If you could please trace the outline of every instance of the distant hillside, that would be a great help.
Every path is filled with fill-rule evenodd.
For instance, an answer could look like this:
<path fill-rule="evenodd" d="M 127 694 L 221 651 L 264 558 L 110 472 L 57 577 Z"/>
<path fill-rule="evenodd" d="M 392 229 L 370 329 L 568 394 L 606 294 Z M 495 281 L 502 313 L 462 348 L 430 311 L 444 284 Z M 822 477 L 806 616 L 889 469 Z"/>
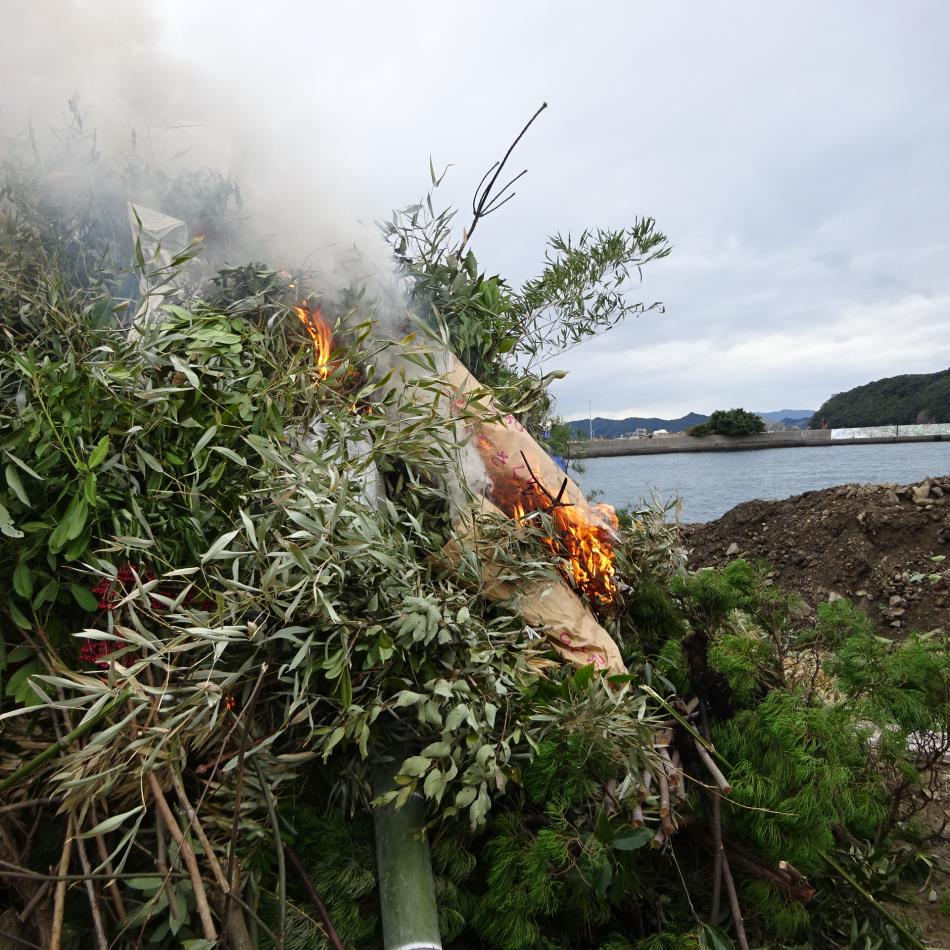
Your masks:
<path fill-rule="evenodd" d="M 592 420 L 594 438 L 617 438 L 641 428 L 651 432 L 660 429 L 665 429 L 671 432 L 683 432 L 692 426 L 707 421 L 709 416 L 692 412 L 680 418 L 671 420 L 653 417 L 648 418 L 634 417 L 619 420 L 596 417 Z M 573 432 L 583 437 L 588 435 L 590 431 L 591 421 L 587 419 L 572 420 L 568 424 Z"/>
<path fill-rule="evenodd" d="M 592 420 L 594 438 L 618 438 L 639 429 L 644 429 L 651 432 L 661 429 L 676 433 L 684 432 L 691 427 L 707 421 L 710 416 L 694 412 L 677 419 L 666 419 L 654 417 L 630 417 L 618 420 L 596 417 Z M 783 422 L 788 427 L 804 428 L 813 414 L 812 410 L 785 410 L 756 413 L 768 422 Z M 578 419 L 567 422 L 573 432 L 583 438 L 589 435 L 591 422 L 587 419 Z"/>
<path fill-rule="evenodd" d="M 831 428 L 882 425 L 950 422 L 950 368 L 930 374 L 901 375 L 875 381 L 833 396 L 822 405 L 810 420 L 809 427 L 816 428 L 824 422 Z"/>
<path fill-rule="evenodd" d="M 776 411 L 762 412 L 755 413 L 768 422 L 787 422 L 801 420 L 809 420 L 813 415 L 815 410 L 797 410 L 784 409 Z"/>

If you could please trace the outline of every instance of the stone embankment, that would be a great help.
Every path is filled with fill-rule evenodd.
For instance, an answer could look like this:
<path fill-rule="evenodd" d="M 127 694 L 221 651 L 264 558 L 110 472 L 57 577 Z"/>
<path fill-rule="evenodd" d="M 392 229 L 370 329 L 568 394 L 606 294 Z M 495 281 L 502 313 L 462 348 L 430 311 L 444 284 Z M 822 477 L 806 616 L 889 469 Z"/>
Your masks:
<path fill-rule="evenodd" d="M 878 444 L 950 440 L 950 424 L 887 426 L 859 429 L 792 430 L 743 436 L 708 435 L 703 437 L 695 437 L 684 434 L 649 438 L 598 439 L 571 443 L 572 454 L 578 458 L 657 454 L 682 452 L 735 451 L 771 448 L 814 447 L 837 445 Z"/>

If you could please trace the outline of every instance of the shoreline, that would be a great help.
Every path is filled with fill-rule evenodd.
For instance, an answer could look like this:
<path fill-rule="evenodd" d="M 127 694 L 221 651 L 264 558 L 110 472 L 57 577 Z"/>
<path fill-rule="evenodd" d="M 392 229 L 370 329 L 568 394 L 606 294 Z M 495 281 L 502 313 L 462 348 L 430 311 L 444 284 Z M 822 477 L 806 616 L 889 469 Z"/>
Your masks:
<path fill-rule="evenodd" d="M 649 439 L 600 439 L 570 442 L 572 457 L 579 459 L 692 452 L 746 451 L 759 449 L 838 446 L 845 445 L 890 444 L 950 441 L 950 435 L 943 433 L 904 435 L 897 434 L 849 437 L 834 437 L 835 430 L 798 430 L 742 436 L 731 436 L 710 435 L 699 438 L 687 435 L 667 436 Z"/>

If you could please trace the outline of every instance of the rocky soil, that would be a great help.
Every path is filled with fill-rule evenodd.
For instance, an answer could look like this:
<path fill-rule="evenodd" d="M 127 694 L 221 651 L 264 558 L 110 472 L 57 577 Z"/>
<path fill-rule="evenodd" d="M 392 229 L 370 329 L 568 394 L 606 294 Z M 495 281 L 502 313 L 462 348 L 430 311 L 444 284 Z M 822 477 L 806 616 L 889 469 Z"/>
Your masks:
<path fill-rule="evenodd" d="M 850 485 L 810 492 L 781 501 L 753 501 L 740 504 L 715 522 L 682 526 L 692 568 L 723 564 L 737 557 L 768 561 L 773 566 L 775 583 L 802 596 L 809 612 L 820 602 L 845 596 L 875 616 L 883 632 L 950 630 L 950 476 L 928 479 L 917 485 Z"/>

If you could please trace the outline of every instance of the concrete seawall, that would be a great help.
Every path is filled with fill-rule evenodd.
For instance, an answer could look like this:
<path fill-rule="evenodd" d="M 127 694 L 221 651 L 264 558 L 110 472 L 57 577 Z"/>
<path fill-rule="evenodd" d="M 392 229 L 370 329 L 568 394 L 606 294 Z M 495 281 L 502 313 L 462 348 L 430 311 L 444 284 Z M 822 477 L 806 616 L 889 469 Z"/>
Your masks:
<path fill-rule="evenodd" d="M 904 443 L 911 442 L 950 441 L 950 426 L 947 433 L 941 431 L 920 433 L 920 425 L 906 429 L 919 430 L 913 434 L 899 434 L 902 427 L 887 427 L 896 433 L 867 436 L 841 436 L 842 432 L 855 432 L 859 430 L 797 430 L 732 437 L 713 435 L 698 438 L 686 435 L 667 436 L 648 439 L 600 439 L 571 443 L 572 454 L 578 458 L 660 454 L 683 452 L 737 451 L 773 448 L 812 447 L 840 445 Z M 935 430 L 945 426 L 934 426 Z"/>

